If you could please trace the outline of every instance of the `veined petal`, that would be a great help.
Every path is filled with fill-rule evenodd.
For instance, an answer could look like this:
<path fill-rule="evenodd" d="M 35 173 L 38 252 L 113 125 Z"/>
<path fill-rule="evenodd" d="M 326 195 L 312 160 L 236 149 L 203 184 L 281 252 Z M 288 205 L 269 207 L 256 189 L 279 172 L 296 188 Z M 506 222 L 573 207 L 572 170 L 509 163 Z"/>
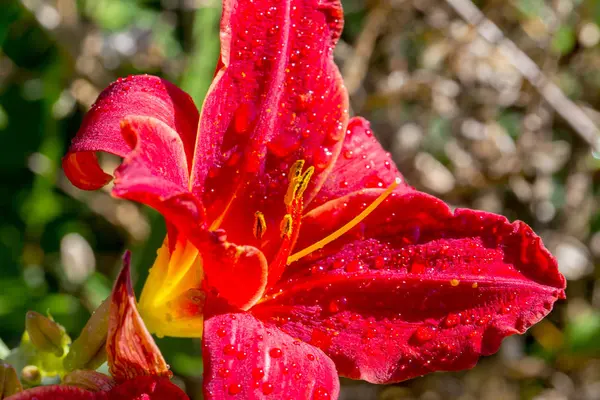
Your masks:
<path fill-rule="evenodd" d="M 51 385 L 49 386 L 43 386 L 25 390 L 25 391 L 18 393 L 5 399 L 6 400 L 106 400 L 107 398 L 106 393 L 94 393 L 77 387 L 57 385 Z"/>
<path fill-rule="evenodd" d="M 371 130 L 370 123 L 362 117 L 353 117 L 349 121 L 340 155 L 336 160 L 332 170 L 315 198 L 308 206 L 310 210 L 331 200 L 336 199 L 365 188 L 375 188 L 384 189 L 390 186 L 398 177 L 403 180 L 396 188 L 396 192 L 405 192 L 413 189 L 405 181 L 388 152 L 385 151 Z"/>
<path fill-rule="evenodd" d="M 320 250 L 290 265 L 281 280 L 264 300 L 253 308 L 253 314 L 262 320 L 273 323 L 289 334 L 321 348 L 333 359 L 341 375 L 377 383 L 400 381 L 438 370 L 457 370 L 472 367 L 480 355 L 488 355 L 497 351 L 502 339 L 507 335 L 522 333 L 550 312 L 556 299 L 564 298 L 565 279 L 558 271 L 556 261 L 529 227 L 521 222 L 509 223 L 504 217 L 480 211 L 458 210 L 453 213 L 443 202 L 421 192 L 413 191 L 403 195 L 395 193 L 353 230 Z M 298 248 L 325 236 L 352 218 L 364 203 L 368 204 L 382 191 L 373 189 L 359 192 L 325 204 L 305 216 Z"/>
<path fill-rule="evenodd" d="M 319 349 L 295 339 L 271 325 L 264 324 L 248 313 L 229 313 L 211 317 L 206 320 L 203 343 L 204 371 L 204 392 L 206 400 L 228 398 L 233 395 L 241 399 L 281 399 L 285 398 L 300 399 L 337 399 L 339 392 L 339 380 L 333 362 Z"/>
<path fill-rule="evenodd" d="M 171 377 L 171 373 L 168 366 L 138 313 L 130 278 L 130 256 L 127 252 L 124 258 L 123 267 L 115 283 L 111 297 L 111 301 L 108 334 L 106 346 L 107 350 L 109 369 L 114 379 L 119 383 L 134 378 L 147 375 Z"/>
<path fill-rule="evenodd" d="M 193 167 L 192 186 L 195 193 L 203 192 L 203 202 L 211 207 L 206 211 L 214 229 L 225 228 L 231 242 L 249 244 L 262 250 L 270 261 L 280 244 L 280 223 L 287 212 L 283 199 L 288 187 L 288 171 L 296 160 L 305 160 L 307 169 L 311 165 L 316 169 L 304 196 L 310 199 L 321 185 L 339 152 L 347 123 L 347 94 L 333 60 L 333 49 L 341 30 L 343 18 L 339 0 L 265 0 L 253 1 L 225 0 L 221 25 L 221 64 L 202 109 L 195 163 Z M 264 236 L 259 239 L 252 236 L 255 211 L 263 213 L 267 228 Z"/>
<path fill-rule="evenodd" d="M 170 227 L 187 230 L 192 229 L 196 230 L 203 228 L 204 218 L 204 210 L 202 205 L 196 197 L 188 191 L 188 168 L 183 144 L 177 133 L 166 124 L 153 117 L 125 117 L 121 122 L 122 134 L 131 149 L 115 172 L 115 184 L 113 190 L 113 195 L 146 204 L 154 208 L 163 214 L 169 223 Z"/>
<path fill-rule="evenodd" d="M 178 387 L 170 382 L 168 378 L 152 376 L 142 376 L 126 381 L 108 391 L 89 391 L 78 387 L 66 385 L 54 385 L 38 387 L 29 389 L 9 397 L 5 400 L 136 400 L 140 399 L 147 400 L 189 400 L 188 396 Z"/>
<path fill-rule="evenodd" d="M 141 376 L 136 378 L 128 380 L 117 386 L 109 392 L 107 400 L 189 400 L 188 396 L 177 386 L 171 382 L 168 378 L 152 376 Z"/>
<path fill-rule="evenodd" d="M 198 112 L 190 96 L 169 82 L 154 76 L 140 75 L 117 80 L 102 92 L 85 117 L 81 127 L 71 144 L 69 151 L 63 160 L 63 168 L 67 176 L 75 186 L 87 190 L 99 189 L 111 180 L 110 175 L 104 173 L 98 164 L 95 151 L 104 151 L 124 157 L 131 151 L 131 147 L 121 135 L 121 121 L 125 116 L 153 117 L 166 124 L 177 133 L 182 144 L 187 165 L 191 166 L 198 122 Z"/>
<path fill-rule="evenodd" d="M 187 188 L 187 166 L 183 154 L 183 149 L 174 131 L 165 124 L 151 117 L 126 117 L 122 123 L 124 136 L 133 148 L 115 173 L 114 195 L 148 204 L 163 214 L 171 226 L 169 238 L 174 242 L 189 241 L 195 246 L 190 246 L 186 259 L 190 262 L 179 265 L 179 253 L 159 255 L 157 262 L 168 266 L 169 273 L 182 278 L 188 270 L 194 277 L 184 281 L 171 279 L 165 282 L 149 277 L 159 284 L 172 285 L 179 283 L 192 285 L 181 290 L 161 289 L 152 301 L 155 305 L 166 304 L 161 311 L 154 306 L 154 313 L 144 313 L 148 320 L 158 334 L 180 333 L 176 336 L 201 336 L 201 319 L 196 318 L 202 302 L 199 284 L 202 264 L 207 276 L 207 285 L 213 288 L 232 305 L 246 309 L 259 299 L 265 289 L 267 269 L 264 257 L 260 251 L 250 246 L 239 246 L 226 242 L 224 238 L 205 229 L 203 206 Z M 166 317 L 173 320 L 178 319 L 181 325 L 159 322 Z M 145 295 L 142 308 L 147 311 L 146 304 L 149 297 Z M 182 296 L 165 299 L 167 293 Z M 204 260 L 192 268 L 193 260 Z M 178 236 L 174 229 L 183 234 Z M 200 258 L 197 248 L 203 254 Z"/>

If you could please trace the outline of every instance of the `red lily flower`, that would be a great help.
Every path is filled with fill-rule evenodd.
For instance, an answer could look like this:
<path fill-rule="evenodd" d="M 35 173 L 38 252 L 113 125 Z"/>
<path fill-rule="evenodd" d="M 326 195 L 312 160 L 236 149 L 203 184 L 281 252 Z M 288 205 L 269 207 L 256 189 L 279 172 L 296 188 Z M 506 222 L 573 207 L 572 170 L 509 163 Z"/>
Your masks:
<path fill-rule="evenodd" d="M 141 399 L 150 400 L 161 400 L 167 398 L 174 400 L 190 400 L 183 391 L 170 381 L 171 373 L 165 361 L 138 313 L 129 275 L 129 252 L 124 258 L 124 266 L 113 288 L 108 319 L 108 334 L 106 338 L 106 345 L 109 368 L 112 378 L 91 370 L 76 370 L 67 375 L 63 380 L 63 384 L 37 387 L 23 391 L 7 398 L 6 400 L 133 400 Z M 84 347 L 90 344 L 84 342 L 74 343 L 75 347 Z"/>
<path fill-rule="evenodd" d="M 340 390 L 337 375 L 378 383 L 395 382 L 438 370 L 454 370 L 472 367 L 480 356 L 496 352 L 504 336 L 522 332 L 545 316 L 564 293 L 565 281 L 551 255 L 528 226 L 493 214 L 470 210 L 451 211 L 442 201 L 409 187 L 361 117 L 348 120 L 347 95 L 331 53 L 342 29 L 342 10 L 338 0 L 225 0 L 221 25 L 221 57 L 211 89 L 199 114 L 189 96 L 167 81 L 152 76 L 134 76 L 114 82 L 101 95 L 87 115 L 63 163 L 66 174 L 81 189 L 98 189 L 112 178 L 100 169 L 94 152 L 103 150 L 125 158 L 115 173 L 113 195 L 151 205 L 166 217 L 169 232 L 142 293 L 139 308 L 149 329 L 158 335 L 203 336 L 206 398 L 240 394 L 240 398 L 335 398 Z"/>

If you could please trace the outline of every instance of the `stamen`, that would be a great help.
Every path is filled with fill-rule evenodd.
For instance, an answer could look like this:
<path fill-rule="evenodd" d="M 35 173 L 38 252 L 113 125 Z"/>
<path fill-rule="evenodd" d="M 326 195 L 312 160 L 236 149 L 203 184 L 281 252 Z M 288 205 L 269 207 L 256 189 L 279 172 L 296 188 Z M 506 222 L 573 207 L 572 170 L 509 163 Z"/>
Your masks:
<path fill-rule="evenodd" d="M 296 161 L 295 161 L 293 165 L 291 167 L 289 172 L 289 176 L 290 184 L 294 178 L 298 178 L 301 174 L 301 172 L 305 162 L 305 160 L 301 159 Z"/>
<path fill-rule="evenodd" d="M 311 178 L 314 172 L 314 166 L 311 166 L 302 174 L 297 191 L 296 197 L 302 197 L 303 194 L 306 189 Z"/>
<path fill-rule="evenodd" d="M 292 216 L 290 214 L 286 214 L 282 220 L 280 226 L 281 234 L 282 238 L 286 236 L 289 238 L 291 235 L 292 226 L 293 222 Z"/>
<path fill-rule="evenodd" d="M 363 220 L 379 206 L 392 192 L 401 182 L 401 178 L 396 178 L 394 182 L 372 203 L 354 218 L 339 229 L 323 239 L 304 249 L 288 257 L 287 264 L 290 264 L 322 248 L 343 235 L 353 228 Z"/>
<path fill-rule="evenodd" d="M 302 186 L 305 179 L 310 179 L 310 177 L 314 171 L 314 167 L 310 167 L 306 172 L 302 173 L 302 169 L 306 161 L 301 159 L 294 162 L 290 169 L 288 176 L 288 188 L 284 197 L 284 203 L 289 207 L 296 198 L 302 194 L 298 194 L 298 190 Z M 308 178 L 305 177 L 308 175 Z"/>
<path fill-rule="evenodd" d="M 264 216 L 264 214 L 258 211 L 255 212 L 254 227 L 253 231 L 255 238 L 256 238 L 260 240 L 262 238 L 265 233 L 267 228 L 266 223 Z"/>
<path fill-rule="evenodd" d="M 286 206 L 290 206 L 296 197 L 297 190 L 299 186 L 297 179 L 294 179 L 289 185 L 286 193 L 284 197 L 284 202 Z"/>

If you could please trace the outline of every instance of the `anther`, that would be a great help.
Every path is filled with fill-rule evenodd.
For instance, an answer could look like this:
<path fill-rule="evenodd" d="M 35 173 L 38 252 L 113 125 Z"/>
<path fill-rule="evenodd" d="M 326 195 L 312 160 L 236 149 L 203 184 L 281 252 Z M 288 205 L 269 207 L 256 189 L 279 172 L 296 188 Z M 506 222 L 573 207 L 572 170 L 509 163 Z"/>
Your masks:
<path fill-rule="evenodd" d="M 280 226 L 281 234 L 282 238 L 286 237 L 290 238 L 292 229 L 293 220 L 291 215 L 290 214 L 286 214 L 282 220 Z"/>
<path fill-rule="evenodd" d="M 258 211 L 256 211 L 254 215 L 255 216 L 254 220 L 254 224 L 253 231 L 255 238 L 261 240 L 265 233 L 267 228 L 266 223 L 264 216 L 264 214 Z"/>
<path fill-rule="evenodd" d="M 302 197 L 303 194 L 306 189 L 311 178 L 315 170 L 313 166 L 311 166 L 303 173 L 299 181 L 299 186 L 297 190 L 296 197 Z"/>
<path fill-rule="evenodd" d="M 289 182 L 292 183 L 293 179 L 298 178 L 301 174 L 305 161 L 301 159 L 296 161 L 295 161 L 291 167 L 289 173 Z"/>

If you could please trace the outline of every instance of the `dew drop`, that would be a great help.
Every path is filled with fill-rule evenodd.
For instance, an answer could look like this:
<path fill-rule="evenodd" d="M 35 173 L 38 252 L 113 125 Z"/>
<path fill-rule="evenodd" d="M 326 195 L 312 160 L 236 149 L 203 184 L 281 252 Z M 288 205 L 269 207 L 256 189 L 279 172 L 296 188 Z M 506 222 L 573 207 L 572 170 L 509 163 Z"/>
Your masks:
<path fill-rule="evenodd" d="M 435 331 L 431 328 L 422 326 L 423 327 L 418 327 L 415 332 L 414 335 L 415 340 L 419 343 L 424 343 L 432 339 L 435 335 Z"/>
<path fill-rule="evenodd" d="M 332 154 L 333 154 L 329 148 L 322 146 L 313 154 L 315 167 L 318 169 L 325 169 L 330 163 L 332 159 Z"/>
<path fill-rule="evenodd" d="M 265 374 L 263 368 L 254 368 L 252 372 L 252 375 L 255 380 L 261 380 L 264 376 Z"/>
<path fill-rule="evenodd" d="M 221 328 L 217 330 L 217 334 L 219 337 L 223 337 L 227 334 L 226 333 L 225 329 Z"/>
<path fill-rule="evenodd" d="M 358 260 L 353 260 L 347 264 L 346 263 L 345 270 L 345 271 L 350 273 L 357 272 L 361 270 L 362 270 L 362 266 Z"/>
<path fill-rule="evenodd" d="M 273 348 L 269 351 L 269 355 L 273 358 L 280 358 L 283 354 L 281 349 L 279 348 Z"/>
<path fill-rule="evenodd" d="M 308 354 L 307 355 L 308 360 L 313 361 L 315 360 L 315 358 L 314 354 L 310 353 Z"/>
<path fill-rule="evenodd" d="M 478 284 L 479 283 L 475 282 L 470 286 L 474 289 L 478 288 Z"/>
<path fill-rule="evenodd" d="M 226 355 L 232 355 L 236 352 L 235 347 L 234 345 L 230 344 L 229 344 L 224 347 L 223 352 Z"/>
<path fill-rule="evenodd" d="M 314 393 L 314 399 L 317 400 L 326 400 L 330 399 L 330 395 L 328 391 L 324 388 L 322 387 L 320 387 L 316 389 Z"/>
<path fill-rule="evenodd" d="M 456 314 L 452 313 L 447 315 L 444 321 L 444 326 L 447 328 L 451 328 L 458 325 L 460 322 L 460 317 Z"/>
<path fill-rule="evenodd" d="M 352 159 L 354 156 L 354 154 L 352 150 L 345 150 L 343 154 L 344 158 L 348 159 Z"/>
<path fill-rule="evenodd" d="M 242 388 L 241 384 L 237 383 L 233 383 L 229 385 L 228 389 L 228 393 L 231 395 L 235 395 L 241 392 Z"/>
<path fill-rule="evenodd" d="M 460 280 L 456 279 L 451 279 L 450 282 L 451 286 L 455 287 L 459 285 L 460 284 Z"/>
<path fill-rule="evenodd" d="M 262 391 L 264 395 L 268 395 L 272 393 L 274 391 L 274 387 L 271 383 L 267 382 L 264 382 L 262 386 Z"/>

